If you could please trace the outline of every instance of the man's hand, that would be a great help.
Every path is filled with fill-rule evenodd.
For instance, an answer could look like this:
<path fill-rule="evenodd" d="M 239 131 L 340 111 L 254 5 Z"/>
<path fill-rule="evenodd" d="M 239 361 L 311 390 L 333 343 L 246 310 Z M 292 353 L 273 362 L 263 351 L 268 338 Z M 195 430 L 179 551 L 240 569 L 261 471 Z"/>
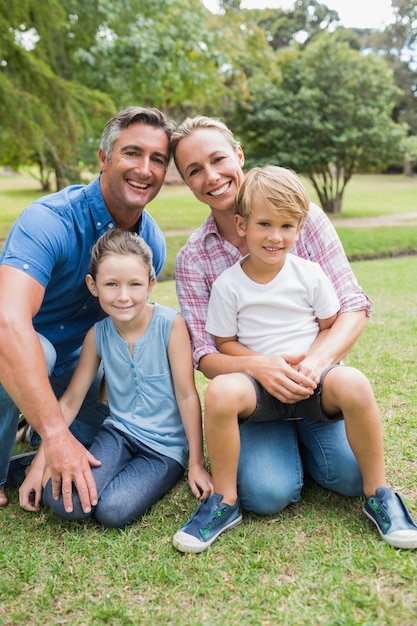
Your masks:
<path fill-rule="evenodd" d="M 72 488 L 74 483 L 77 490 L 84 513 L 89 513 L 92 506 L 96 506 L 98 499 L 96 487 L 90 466 L 96 467 L 102 464 L 91 455 L 81 443 L 76 440 L 67 429 L 61 433 L 59 437 L 55 435 L 54 440 L 43 440 L 45 459 L 51 473 L 53 497 L 58 500 L 62 493 L 63 501 L 66 512 L 70 513 L 73 509 L 72 498 Z"/>

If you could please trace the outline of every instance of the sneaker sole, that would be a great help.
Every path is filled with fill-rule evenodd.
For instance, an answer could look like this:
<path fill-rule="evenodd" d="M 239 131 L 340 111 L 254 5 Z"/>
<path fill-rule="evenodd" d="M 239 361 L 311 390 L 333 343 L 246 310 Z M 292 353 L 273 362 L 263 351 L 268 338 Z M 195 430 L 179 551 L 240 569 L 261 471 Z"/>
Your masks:
<path fill-rule="evenodd" d="M 417 548 L 417 531 L 410 530 L 410 531 L 405 530 L 401 531 L 401 530 L 386 534 L 383 534 L 374 518 L 363 507 L 363 512 L 368 518 L 374 524 L 384 541 L 390 545 L 396 548 L 409 549 L 413 549 Z"/>
<path fill-rule="evenodd" d="M 182 531 L 178 531 L 173 538 L 173 546 L 182 552 L 193 553 L 200 553 L 209 548 L 214 541 L 224 532 L 238 525 L 242 520 L 242 515 L 232 521 L 222 529 L 207 542 L 200 541 L 195 537 Z"/>

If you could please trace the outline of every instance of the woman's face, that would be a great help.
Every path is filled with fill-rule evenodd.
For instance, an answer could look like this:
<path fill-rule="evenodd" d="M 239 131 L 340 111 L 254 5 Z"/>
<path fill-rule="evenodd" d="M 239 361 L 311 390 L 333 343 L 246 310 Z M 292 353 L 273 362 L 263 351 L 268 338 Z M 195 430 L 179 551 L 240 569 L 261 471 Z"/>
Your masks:
<path fill-rule="evenodd" d="M 233 208 L 236 195 L 243 178 L 242 168 L 244 163 L 243 151 L 239 146 L 237 153 L 226 138 L 220 131 L 210 128 L 200 128 L 195 130 L 188 136 L 179 141 L 176 151 L 176 163 L 186 183 L 199 201 L 209 205 L 214 210 L 228 210 Z"/>

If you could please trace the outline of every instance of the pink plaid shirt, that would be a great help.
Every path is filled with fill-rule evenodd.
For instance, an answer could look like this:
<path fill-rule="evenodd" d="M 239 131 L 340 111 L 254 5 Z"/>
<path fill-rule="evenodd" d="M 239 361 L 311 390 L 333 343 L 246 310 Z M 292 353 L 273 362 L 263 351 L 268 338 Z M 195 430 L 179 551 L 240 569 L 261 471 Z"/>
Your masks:
<path fill-rule="evenodd" d="M 207 354 L 217 352 L 214 337 L 205 331 L 208 304 L 213 283 L 224 270 L 240 260 L 242 256 L 239 250 L 220 235 L 211 213 L 202 226 L 192 234 L 183 248 L 179 251 L 176 261 L 176 289 L 181 311 L 190 334 L 193 347 L 194 365 L 197 369 L 200 359 Z M 340 312 L 366 310 L 368 317 L 373 308 L 373 304 L 360 287 L 353 273 L 340 240 L 331 222 L 322 210 L 312 202 L 305 225 L 296 244 L 291 252 L 300 257 L 319 263 L 331 281 L 337 293 L 340 304 Z"/>

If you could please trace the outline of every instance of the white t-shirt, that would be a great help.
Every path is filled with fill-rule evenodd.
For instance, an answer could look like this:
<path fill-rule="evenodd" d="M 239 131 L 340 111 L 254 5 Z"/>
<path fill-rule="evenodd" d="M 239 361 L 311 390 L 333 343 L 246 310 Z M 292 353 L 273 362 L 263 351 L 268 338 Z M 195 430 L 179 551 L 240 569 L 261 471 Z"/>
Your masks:
<path fill-rule="evenodd" d="M 223 272 L 214 282 L 209 303 L 206 325 L 207 332 L 219 337 L 237 336 L 238 341 L 255 352 L 266 355 L 289 354 L 298 354 L 306 352 L 314 341 L 319 331 L 317 318 L 324 319 L 330 317 L 339 311 L 340 305 L 336 294 L 329 280 L 318 264 L 292 255 L 287 255 L 282 269 L 273 280 L 266 284 L 260 284 L 250 279 L 244 272 L 241 266 L 243 259 Z"/>

